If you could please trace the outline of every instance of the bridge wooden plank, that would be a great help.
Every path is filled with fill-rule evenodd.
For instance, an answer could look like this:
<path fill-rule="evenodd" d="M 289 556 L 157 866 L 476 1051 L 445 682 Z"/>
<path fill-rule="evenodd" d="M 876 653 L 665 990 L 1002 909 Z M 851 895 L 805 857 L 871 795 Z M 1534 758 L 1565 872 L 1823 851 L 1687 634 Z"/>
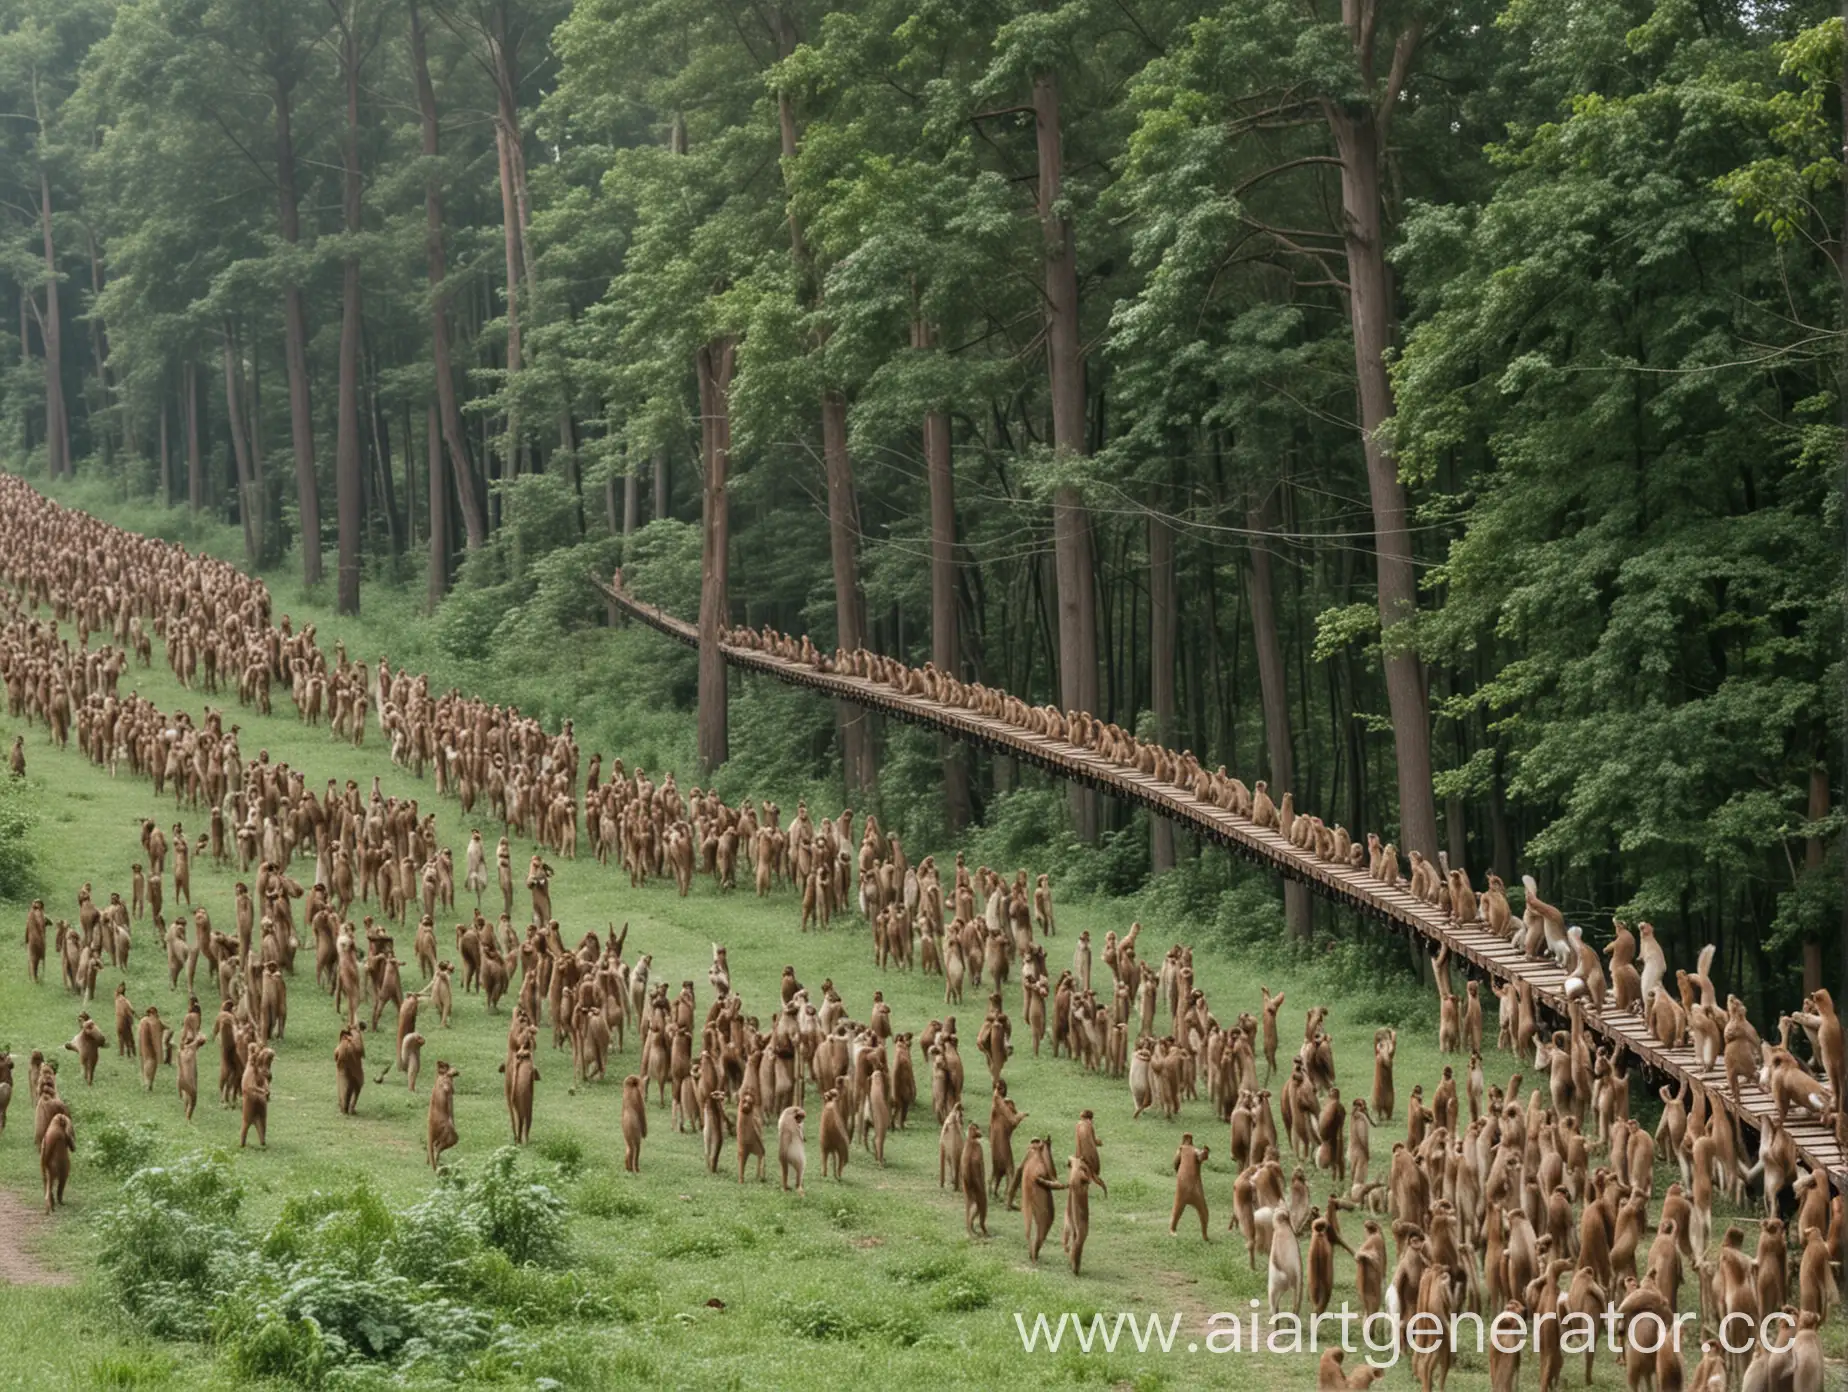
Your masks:
<path fill-rule="evenodd" d="M 845 673 L 825 672 L 757 649 L 720 644 L 726 661 L 789 683 L 822 691 L 984 744 L 1063 776 L 1093 784 L 1182 822 L 1195 831 L 1261 859 L 1281 874 L 1311 883 L 1323 892 L 1450 948 L 1452 956 L 1501 981 L 1526 980 L 1539 1005 L 1564 1018 L 1566 975 L 1550 960 L 1528 958 L 1522 949 L 1474 925 L 1458 924 L 1410 894 L 1406 886 L 1377 884 L 1365 869 L 1328 863 L 1292 845 L 1285 836 L 1196 798 L 1191 789 L 1166 784 L 1137 769 L 1120 767 L 1093 751 L 928 697 L 901 694 L 869 679 Z M 1638 1015 L 1584 1011 L 1586 1028 L 1642 1059 L 1647 1068 L 1677 1083 L 1692 1080 L 1707 1088 L 1720 1106 L 1732 1107 L 1719 1069 L 1702 1070 L 1692 1048 L 1663 1046 L 1652 1038 Z M 1792 1120 L 1786 1126 L 1805 1161 L 1848 1192 L 1844 1152 L 1828 1129 L 1817 1122 Z M 593 583 L 627 612 L 671 639 L 698 648 L 698 630 L 593 575 Z M 1764 1091 L 1751 1084 L 1740 1089 L 1740 1120 L 1758 1130 L 1775 1109 Z"/>

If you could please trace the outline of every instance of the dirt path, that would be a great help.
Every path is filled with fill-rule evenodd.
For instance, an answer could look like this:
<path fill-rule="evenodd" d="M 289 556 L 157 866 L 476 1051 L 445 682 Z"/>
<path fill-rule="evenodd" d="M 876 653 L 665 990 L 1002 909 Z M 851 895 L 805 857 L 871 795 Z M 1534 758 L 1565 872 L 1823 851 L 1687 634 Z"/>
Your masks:
<path fill-rule="evenodd" d="M 41 1263 L 33 1253 L 36 1236 L 46 1220 L 32 1206 L 10 1192 L 0 1191 L 0 1284 L 67 1285 L 74 1279 L 69 1273 L 50 1269 Z"/>

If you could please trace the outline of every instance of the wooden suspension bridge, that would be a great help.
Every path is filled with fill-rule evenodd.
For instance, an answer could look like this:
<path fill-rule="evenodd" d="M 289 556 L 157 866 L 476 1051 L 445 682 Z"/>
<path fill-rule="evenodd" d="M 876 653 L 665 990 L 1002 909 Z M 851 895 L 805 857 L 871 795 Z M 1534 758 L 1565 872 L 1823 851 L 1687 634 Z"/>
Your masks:
<path fill-rule="evenodd" d="M 815 667 L 752 648 L 720 643 L 725 662 L 877 711 L 891 718 L 938 731 L 1151 809 L 1190 831 L 1273 872 L 1298 881 L 1347 908 L 1447 948 L 1453 961 L 1494 982 L 1526 982 L 1538 1008 L 1562 1020 L 1567 1019 L 1566 974 L 1551 960 L 1536 960 L 1481 926 L 1457 923 L 1403 887 L 1380 884 L 1366 869 L 1324 862 L 1274 830 L 1194 797 L 1193 790 L 1123 767 L 1091 750 L 920 695 L 906 695 L 874 680 Z M 1621 1047 L 1668 1084 L 1695 1083 L 1705 1088 L 1715 1108 L 1731 1109 L 1721 1069 L 1703 1069 L 1692 1047 L 1666 1048 L 1650 1034 L 1640 1015 L 1585 1009 L 1585 1027 L 1614 1048 Z M 1848 1159 L 1829 1126 L 1813 1119 L 1789 1120 L 1786 1127 L 1808 1167 L 1828 1174 L 1835 1187 L 1848 1193 Z M 599 590 L 636 620 L 685 645 L 698 649 L 699 630 L 593 575 Z M 1742 1086 L 1739 1121 L 1757 1131 L 1775 1110 L 1769 1093 L 1755 1085 Z"/>

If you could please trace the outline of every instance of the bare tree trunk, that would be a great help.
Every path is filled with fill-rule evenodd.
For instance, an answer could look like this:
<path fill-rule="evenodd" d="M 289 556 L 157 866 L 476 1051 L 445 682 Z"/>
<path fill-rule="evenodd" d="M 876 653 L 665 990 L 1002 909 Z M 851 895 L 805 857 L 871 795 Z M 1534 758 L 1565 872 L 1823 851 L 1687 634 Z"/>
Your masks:
<path fill-rule="evenodd" d="M 449 581 L 449 566 L 452 547 L 448 512 L 449 484 L 442 432 L 440 407 L 433 398 L 428 406 L 426 431 L 429 558 L 426 610 L 433 613 L 446 595 Z"/>
<path fill-rule="evenodd" d="M 857 561 L 858 513 L 847 435 L 847 401 L 841 390 L 824 386 L 821 403 L 821 427 L 828 510 L 831 564 L 834 582 L 837 644 L 848 653 L 866 646 L 864 601 L 860 586 Z M 844 781 L 850 795 L 872 792 L 876 785 L 875 751 L 869 715 L 863 708 L 847 701 L 836 701 L 835 708 L 843 758 Z M 805 300 L 818 307 L 822 301 L 818 275 L 792 200 L 787 202 L 786 213 L 793 257 L 801 277 Z M 777 95 L 781 149 L 786 169 L 798 151 L 799 129 L 790 95 L 784 90 Z M 787 57 L 797 39 L 785 11 L 778 9 L 773 16 L 780 57 Z M 824 329 L 814 345 L 818 351 L 827 334 Z"/>
<path fill-rule="evenodd" d="M 285 353 L 298 510 L 300 524 L 304 583 L 312 587 L 324 578 L 320 516 L 307 355 L 307 337 L 304 298 L 300 286 L 292 280 L 284 287 Z M 292 82 L 277 78 L 275 95 L 278 181 L 281 233 L 284 243 L 293 248 L 299 241 L 299 198 L 291 119 Z"/>
<path fill-rule="evenodd" d="M 1830 789 L 1826 766 L 1819 760 L 1810 770 L 1807 813 L 1810 821 L 1817 823 L 1828 816 Z M 1822 944 L 1819 939 L 1806 939 L 1803 945 L 1803 990 L 1806 995 L 1821 988 L 1823 961 Z M 1825 849 L 1822 837 L 1812 836 L 1806 839 L 1805 868 L 1810 875 L 1820 872 L 1825 862 Z"/>
<path fill-rule="evenodd" d="M 633 471 L 623 476 L 622 485 L 621 535 L 625 540 L 633 535 L 638 526 L 639 502 L 639 478 Z"/>
<path fill-rule="evenodd" d="M 1048 357 L 1054 449 L 1071 454 L 1086 454 L 1084 365 L 1082 358 L 1074 236 L 1070 220 L 1059 211 L 1063 167 L 1059 88 L 1055 73 L 1036 76 L 1033 87 L 1038 155 L 1038 209 L 1044 239 Z M 1088 515 L 1079 490 L 1070 484 L 1058 486 L 1053 495 L 1054 551 L 1058 596 L 1060 703 L 1067 709 L 1096 713 L 1098 689 L 1094 562 Z M 1081 841 L 1095 842 L 1099 826 L 1098 797 L 1092 790 L 1075 782 L 1068 785 L 1074 826 Z"/>
<path fill-rule="evenodd" d="M 196 514 L 206 507 L 206 484 L 204 466 L 201 450 L 197 372 L 195 364 L 189 360 L 183 367 L 183 400 L 185 439 L 187 462 L 189 508 Z"/>
<path fill-rule="evenodd" d="M 837 641 L 849 653 L 865 645 L 864 599 L 860 587 L 857 561 L 858 511 L 847 441 L 846 400 L 840 392 L 825 391 L 822 402 L 823 455 L 827 486 L 830 546 L 837 615 Z M 869 715 L 863 708 L 847 702 L 836 702 L 837 720 L 842 736 L 845 780 L 849 793 L 871 794 L 877 782 L 875 749 Z"/>
<path fill-rule="evenodd" d="M 261 563 L 260 521 L 255 504 L 256 490 L 250 444 L 244 429 L 241 401 L 241 371 L 235 361 L 231 330 L 228 322 L 221 326 L 223 363 L 230 434 L 232 440 L 239 494 L 239 511 L 249 565 L 254 569 Z"/>
<path fill-rule="evenodd" d="M 702 459 L 704 467 L 702 522 L 702 580 L 699 622 L 698 711 L 698 751 L 704 777 L 708 778 L 728 759 L 728 699 L 726 665 L 719 644 L 729 620 L 729 498 L 727 488 L 730 443 L 729 392 L 735 364 L 736 342 L 728 336 L 716 339 L 699 349 L 697 365 L 700 400 Z"/>
<path fill-rule="evenodd" d="M 1362 432 L 1375 530 L 1378 597 L 1388 699 L 1394 733 L 1400 812 L 1400 847 L 1434 857 L 1438 848 L 1434 792 L 1432 786 L 1428 700 L 1422 664 L 1400 626 L 1416 616 L 1416 584 L 1403 488 L 1382 432 L 1395 411 L 1385 358 L 1391 342 L 1392 294 L 1385 254 L 1381 167 L 1384 142 L 1394 106 L 1422 32 L 1416 25 L 1398 38 L 1385 90 L 1376 109 L 1370 101 L 1325 104 L 1325 114 L 1340 158 L 1345 247 Z M 1371 90 L 1374 78 L 1372 47 L 1377 0 L 1343 0 L 1343 15 L 1356 48 L 1364 90 Z"/>
<path fill-rule="evenodd" d="M 666 448 L 658 445 L 653 452 L 652 465 L 652 491 L 653 509 L 650 520 L 662 520 L 669 516 L 669 463 Z"/>
<path fill-rule="evenodd" d="M 102 409 L 106 414 L 111 404 L 113 395 L 104 321 L 100 314 L 92 313 L 90 317 L 90 335 L 96 383 Z M 104 286 L 101 256 L 97 247 L 94 230 L 86 225 L 86 246 L 89 262 L 93 306 L 100 299 Z M 114 429 L 106 426 L 95 428 L 92 411 L 93 439 L 101 448 L 105 469 L 112 465 Z"/>
<path fill-rule="evenodd" d="M 1157 509 L 1151 509 L 1148 520 L 1149 574 L 1151 637 L 1150 696 L 1156 739 L 1165 746 L 1174 741 L 1177 625 L 1173 529 L 1169 518 Z M 1151 815 L 1151 866 L 1156 874 L 1173 868 L 1175 864 L 1174 824 L 1165 816 Z"/>
<path fill-rule="evenodd" d="M 1248 511 L 1248 528 L 1253 534 L 1247 553 L 1248 579 L 1247 586 L 1266 735 L 1267 762 L 1273 797 L 1280 801 L 1283 793 L 1291 791 L 1294 781 L 1293 741 L 1284 658 L 1276 618 L 1274 590 L 1268 535 L 1273 527 L 1272 497 L 1268 494 Z M 1292 938 L 1307 940 L 1312 934 L 1312 907 L 1306 886 L 1292 879 L 1285 881 L 1285 907 L 1287 931 Z"/>
<path fill-rule="evenodd" d="M 510 391 L 522 367 L 522 354 L 519 311 L 520 266 L 518 213 L 516 209 L 509 130 L 497 119 L 496 136 L 504 231 L 506 334 L 506 368 Z M 509 406 L 507 424 L 508 440 L 504 451 L 508 476 L 518 476 L 523 451 L 517 406 Z"/>
<path fill-rule="evenodd" d="M 339 345 L 336 464 L 338 539 L 337 612 L 350 615 L 359 613 L 363 511 L 363 466 L 359 428 L 359 385 L 361 321 L 360 261 L 356 251 L 349 250 L 343 261 L 342 327 Z M 361 182 L 359 162 L 359 75 L 360 57 L 358 37 L 348 15 L 341 25 L 340 60 L 345 90 L 346 131 L 343 146 L 343 197 L 345 230 L 354 237 L 361 231 Z"/>
<path fill-rule="evenodd" d="M 929 497 L 931 549 L 932 661 L 941 673 L 958 678 L 962 676 L 959 603 L 957 590 L 954 482 L 949 415 L 940 408 L 925 413 L 923 424 L 923 442 Z M 967 746 L 944 735 L 939 740 L 944 779 L 946 821 L 951 832 L 959 830 L 971 822 L 973 811 Z M 923 349 L 935 346 L 934 328 L 920 319 L 913 323 L 913 348 Z"/>
<path fill-rule="evenodd" d="M 487 528 L 485 510 L 462 422 L 452 369 L 448 295 L 444 287 L 446 275 L 442 189 L 435 162 L 439 148 L 438 114 L 428 66 L 425 36 L 418 7 L 414 3 L 410 8 L 412 58 L 421 116 L 423 153 L 431 165 L 425 188 L 427 278 L 432 289 L 431 310 L 432 350 L 442 440 L 448 450 L 447 478 L 452 479 L 461 514 L 467 547 L 472 551 L 485 543 Z"/>
<path fill-rule="evenodd" d="M 170 508 L 173 504 L 173 478 L 169 428 L 169 400 L 163 384 L 159 406 L 159 460 L 161 499 L 162 506 Z"/>
<path fill-rule="evenodd" d="M 1838 407 L 1843 425 L 1843 465 L 1840 485 L 1848 494 L 1848 100 L 1841 105 L 1842 133 L 1842 193 L 1844 201 L 1843 231 L 1838 240 L 1842 340 L 1839 364 Z M 1842 899 L 1842 921 L 1839 932 L 1839 999 L 1848 999 L 1848 884 L 1844 884 Z M 1838 1107 L 1838 1140 L 1848 1149 L 1848 1109 Z M 1838 90 L 1848 93 L 1848 44 L 1844 44 L 1840 57 L 1841 67 Z M 1842 721 L 1843 739 L 1841 772 L 1848 779 L 1848 718 Z M 1848 0 L 1842 0 L 1841 11 L 1845 35 L 1848 35 Z M 1848 550 L 1848 512 L 1843 517 L 1844 535 L 1839 539 Z M 1844 857 L 1844 874 L 1848 877 L 1848 857 Z M 1839 1090 L 1844 1084 L 1836 1083 L 1839 1098 Z M 1848 716 L 1847 707 L 1840 714 Z"/>
<path fill-rule="evenodd" d="M 41 330 L 45 354 L 45 374 L 48 472 L 53 479 L 72 473 L 68 419 L 63 390 L 61 352 L 61 315 L 52 222 L 51 193 L 47 168 L 41 163 L 39 171 L 40 197 L 40 217 L 46 278 L 46 308 Z"/>

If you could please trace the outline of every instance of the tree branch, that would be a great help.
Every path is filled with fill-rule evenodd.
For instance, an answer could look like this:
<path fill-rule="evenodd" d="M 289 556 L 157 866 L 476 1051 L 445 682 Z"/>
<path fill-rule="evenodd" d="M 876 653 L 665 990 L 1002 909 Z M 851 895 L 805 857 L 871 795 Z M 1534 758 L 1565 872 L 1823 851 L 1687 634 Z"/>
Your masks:
<path fill-rule="evenodd" d="M 1383 147 L 1399 96 L 1402 91 L 1424 31 L 1424 21 L 1418 18 L 1400 35 L 1395 45 L 1385 91 L 1382 96 L 1376 117 Z"/>

